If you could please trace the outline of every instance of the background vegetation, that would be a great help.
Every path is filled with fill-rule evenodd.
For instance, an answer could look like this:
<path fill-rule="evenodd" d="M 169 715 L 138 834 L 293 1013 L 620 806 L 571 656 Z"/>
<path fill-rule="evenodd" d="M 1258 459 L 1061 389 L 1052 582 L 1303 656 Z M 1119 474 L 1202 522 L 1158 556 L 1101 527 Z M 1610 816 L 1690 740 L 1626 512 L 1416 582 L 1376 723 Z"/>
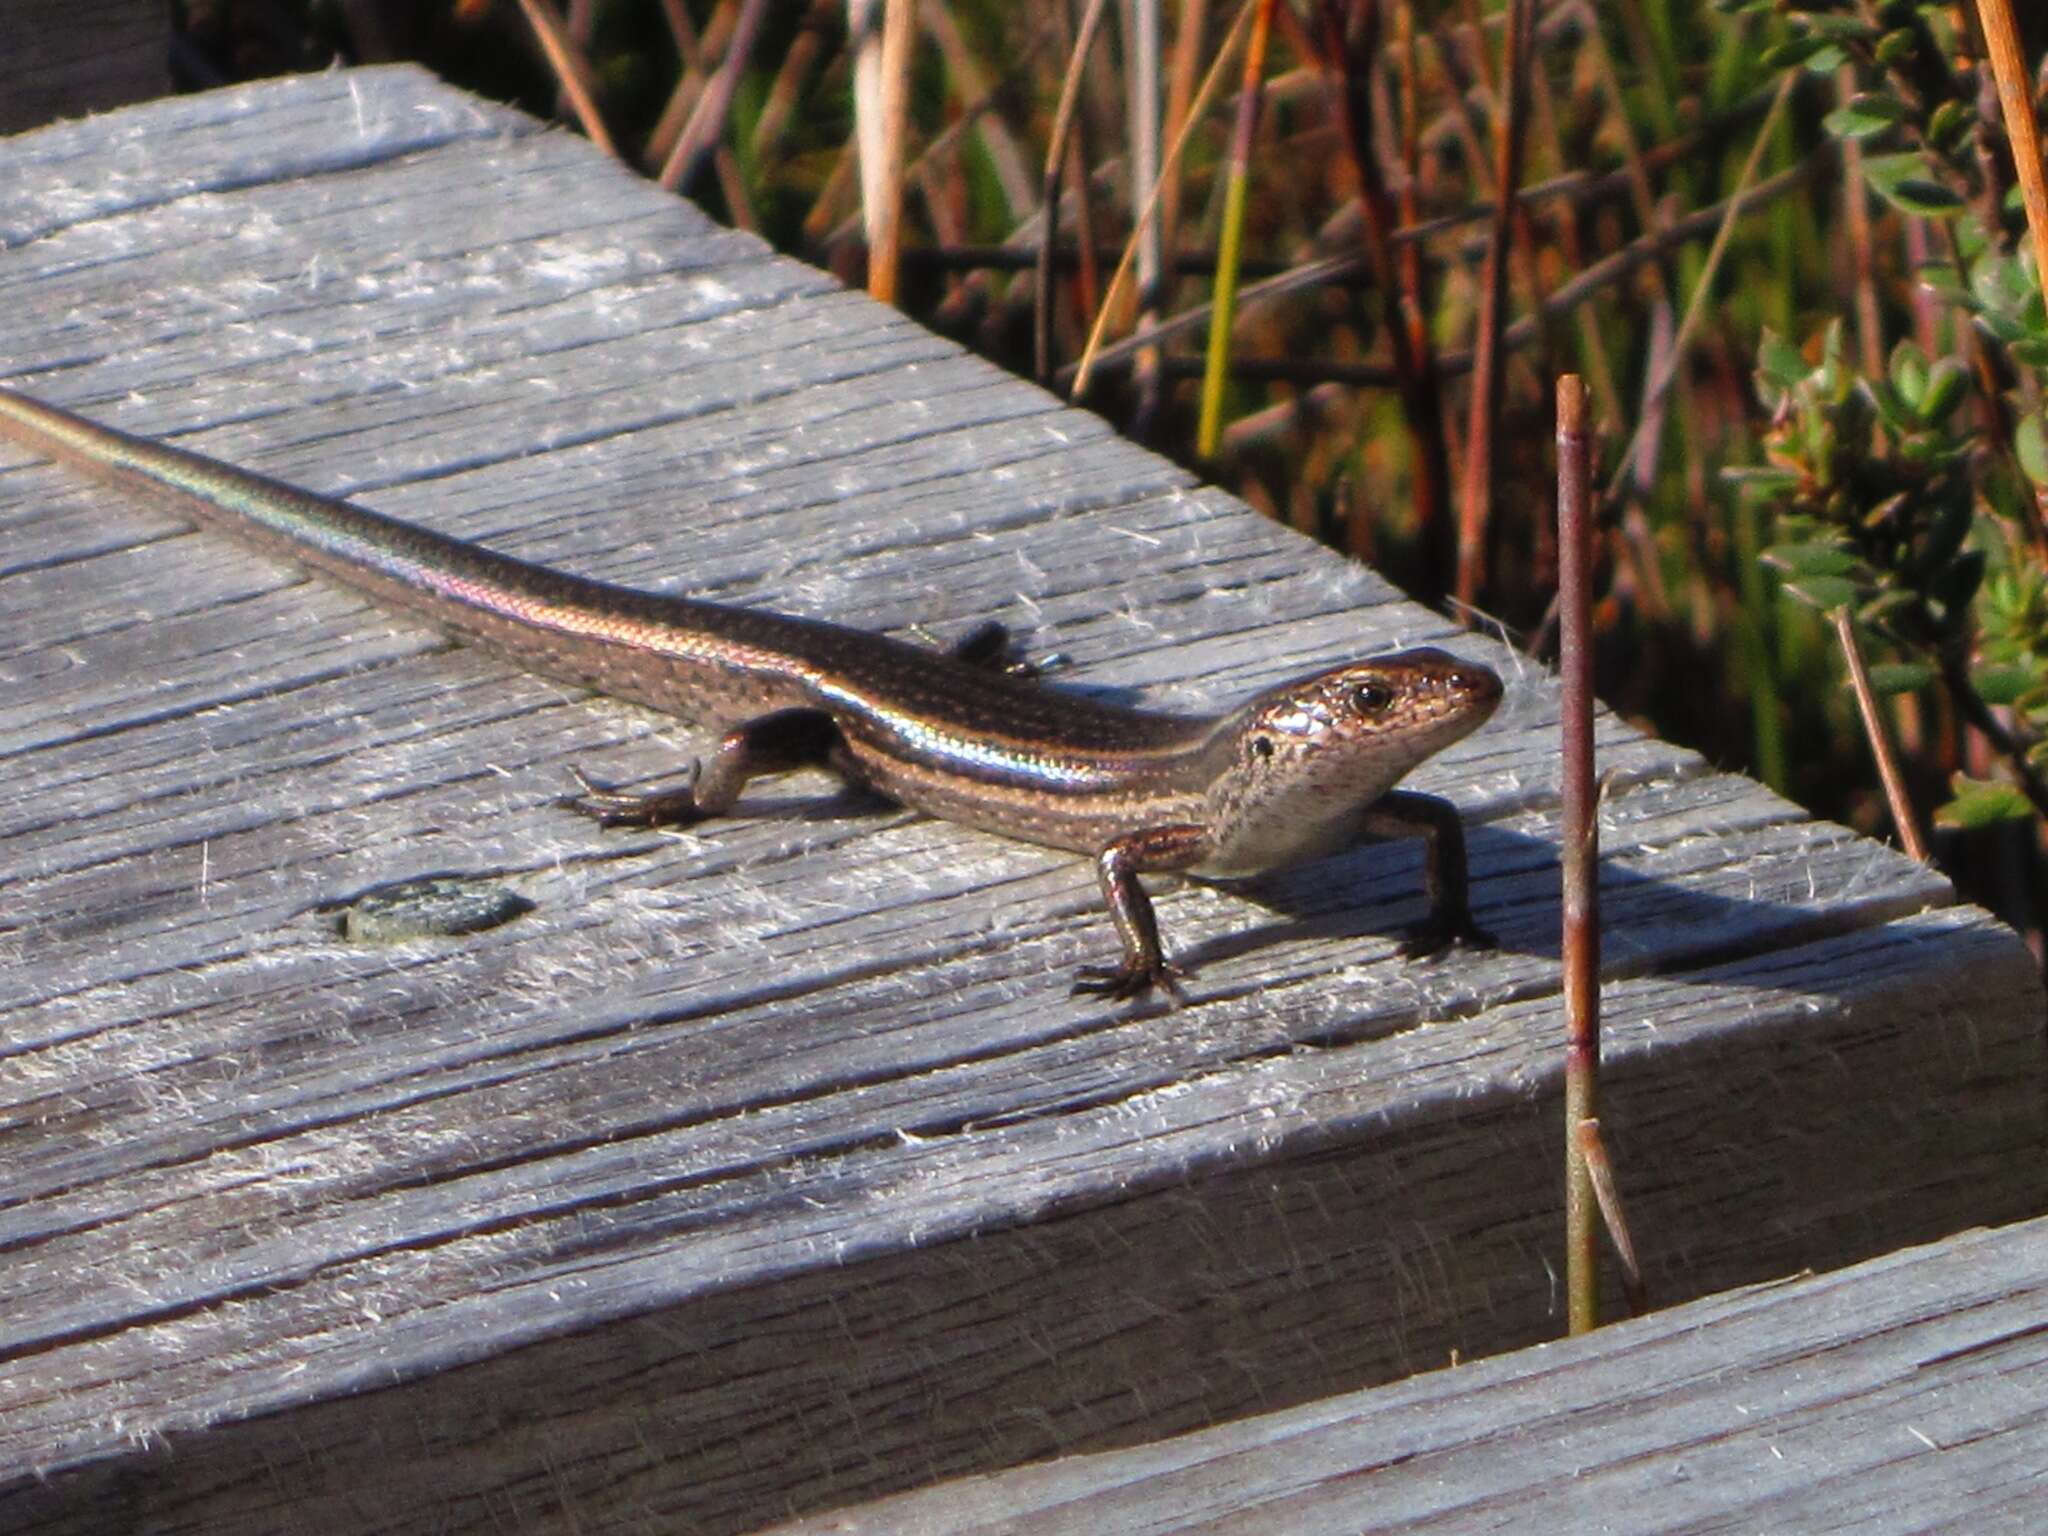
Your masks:
<path fill-rule="evenodd" d="M 2018 165 L 2034 165 L 2048 7 L 2010 1 L 1536 0 L 780 0 L 185 0 L 181 68 L 194 85 L 329 62 L 418 57 L 455 81 L 578 123 L 591 138 L 727 219 L 888 296 L 922 321 L 1070 394 L 1092 330 L 1103 333 L 1081 398 L 1129 433 L 1539 655 L 1552 644 L 1551 380 L 1580 371 L 1593 391 L 1602 527 L 1600 694 L 1643 725 L 1762 778 L 1822 814 L 1892 837 L 1934 824 L 1933 852 L 1968 891 L 2040 940 L 2048 716 L 2048 436 L 2041 425 L 2048 336 Z M 1871 708 L 1897 746 L 1897 791 L 1890 808 L 1848 677 L 1847 636 L 1869 660 Z M 1136 282 L 1111 282 L 1128 247 Z"/>

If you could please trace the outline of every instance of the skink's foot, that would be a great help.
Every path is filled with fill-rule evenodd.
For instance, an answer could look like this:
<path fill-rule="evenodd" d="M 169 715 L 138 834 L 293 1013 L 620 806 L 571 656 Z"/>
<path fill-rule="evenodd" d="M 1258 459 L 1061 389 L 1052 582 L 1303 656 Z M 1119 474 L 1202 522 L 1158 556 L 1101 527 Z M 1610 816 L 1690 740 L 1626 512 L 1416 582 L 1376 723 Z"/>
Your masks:
<path fill-rule="evenodd" d="M 1189 974 L 1181 968 L 1161 960 L 1153 964 L 1127 963 L 1117 966 L 1084 966 L 1079 970 L 1069 995 L 1104 995 L 1121 1000 L 1142 996 L 1156 986 L 1167 995 L 1175 1007 L 1186 1006 L 1187 999 L 1180 982 Z"/>
<path fill-rule="evenodd" d="M 701 765 L 693 763 L 687 782 L 677 789 L 642 793 L 625 792 L 594 782 L 579 768 L 571 765 L 569 770 L 580 786 L 580 793 L 563 799 L 562 805 L 594 819 L 604 827 L 625 826 L 652 827 L 689 824 L 704 818 L 696 803 L 696 786 Z"/>
<path fill-rule="evenodd" d="M 1067 664 L 1067 657 L 1057 652 L 1035 660 L 1024 653 L 1005 624 L 990 619 L 982 623 L 948 649 L 955 659 L 989 671 L 1004 673 L 1024 679 L 1036 679 Z"/>
<path fill-rule="evenodd" d="M 1492 933 L 1478 926 L 1469 914 L 1447 915 L 1433 914 L 1406 931 L 1397 952 L 1405 958 L 1418 959 L 1433 956 L 1455 945 L 1475 949 L 1494 949 L 1498 942 Z"/>

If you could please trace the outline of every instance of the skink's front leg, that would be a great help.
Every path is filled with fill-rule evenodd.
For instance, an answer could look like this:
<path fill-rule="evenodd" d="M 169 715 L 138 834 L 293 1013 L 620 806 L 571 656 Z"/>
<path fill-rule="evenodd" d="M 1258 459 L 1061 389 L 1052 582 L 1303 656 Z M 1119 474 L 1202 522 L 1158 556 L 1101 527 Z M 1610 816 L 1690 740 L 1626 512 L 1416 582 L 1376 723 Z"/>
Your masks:
<path fill-rule="evenodd" d="M 1382 796 L 1366 812 L 1362 830 L 1377 838 L 1421 837 L 1425 843 L 1424 885 L 1430 908 L 1427 918 L 1409 930 L 1400 951 L 1414 958 L 1435 953 L 1456 942 L 1487 949 L 1496 945 L 1494 936 L 1477 925 L 1470 912 L 1468 863 L 1462 821 L 1454 805 L 1438 797 L 1410 791 L 1392 791 Z"/>
<path fill-rule="evenodd" d="M 826 763 L 839 732 L 829 716 L 820 711 L 790 708 L 739 725 L 722 737 L 707 769 L 701 763 L 693 764 L 688 781 L 680 788 L 644 793 L 623 792 L 594 783 L 578 769 L 571 768 L 583 791 L 565 802 L 569 807 L 598 820 L 601 825 L 683 825 L 729 812 L 750 779 Z"/>
<path fill-rule="evenodd" d="M 1170 825 L 1143 830 L 1112 841 L 1096 858 L 1099 882 L 1123 946 L 1123 961 L 1116 967 L 1083 967 L 1072 990 L 1075 994 L 1098 993 L 1118 998 L 1134 997 L 1158 985 L 1178 1006 L 1186 1001 L 1178 981 L 1187 973 L 1167 962 L 1161 945 L 1154 908 L 1138 877 L 1140 871 L 1165 872 L 1184 870 L 1197 865 L 1208 850 L 1208 834 L 1196 825 Z"/>

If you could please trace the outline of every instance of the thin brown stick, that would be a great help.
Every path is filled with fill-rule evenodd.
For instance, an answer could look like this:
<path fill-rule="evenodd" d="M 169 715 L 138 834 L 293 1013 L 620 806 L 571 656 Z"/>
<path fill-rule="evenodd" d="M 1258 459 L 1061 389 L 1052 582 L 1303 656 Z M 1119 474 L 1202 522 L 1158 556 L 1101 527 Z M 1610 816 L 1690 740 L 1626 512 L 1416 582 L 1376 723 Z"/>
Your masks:
<path fill-rule="evenodd" d="M 1842 205 L 1847 233 L 1858 345 L 1863 370 L 1873 378 L 1883 377 L 1885 352 L 1876 280 L 1876 265 L 1868 203 L 1870 195 L 1862 174 L 1863 155 L 1860 142 L 1852 138 L 1843 141 Z M 1845 63 L 1836 73 L 1837 100 L 1847 103 L 1856 92 L 1855 68 Z"/>
<path fill-rule="evenodd" d="M 1395 252 L 1396 211 L 1380 166 L 1368 85 L 1379 51 L 1379 0 L 1355 0 L 1348 17 L 1338 0 L 1322 0 L 1315 12 L 1322 66 L 1356 178 L 1364 255 L 1380 297 L 1380 320 L 1387 337 L 1413 456 L 1412 502 L 1423 555 L 1419 595 L 1428 598 L 1448 590 L 1454 556 L 1448 443 L 1425 294 L 1408 286 Z"/>
<path fill-rule="evenodd" d="M 1696 128 L 1644 152 L 1618 170 L 1597 174 L 1581 171 L 1565 172 L 1517 190 L 1516 205 L 1531 210 L 1550 200 L 1568 198 L 1583 209 L 1633 191 L 1647 171 L 1662 169 L 1681 160 L 1708 152 L 1722 137 L 1766 112 L 1775 94 L 1758 93 Z M 1494 203 L 1490 200 L 1472 203 L 1459 210 L 1401 228 L 1392 236 L 1397 245 L 1431 240 L 1472 224 L 1483 224 L 1492 216 Z M 1646 231 L 1657 226 L 1652 202 L 1652 217 L 1638 219 Z"/>
<path fill-rule="evenodd" d="M 1398 88 L 1398 124 L 1401 177 L 1397 200 L 1399 228 L 1392 233 L 1402 293 L 1419 297 L 1425 290 L 1424 249 L 1421 240 L 1409 238 L 1421 224 L 1420 92 L 1415 34 L 1413 0 L 1398 0 L 1395 12 L 1396 53 Z"/>
<path fill-rule="evenodd" d="M 1594 775 L 1591 604 L 1594 515 L 1591 503 L 1587 394 L 1581 378 L 1567 374 L 1556 385 L 1562 774 L 1563 998 L 1566 1021 L 1564 1084 L 1566 1144 L 1565 1237 L 1569 1332 L 1577 1335 L 1598 1326 L 1597 1194 L 1578 1128 L 1598 1116 L 1599 984 L 1598 824 Z"/>
<path fill-rule="evenodd" d="M 1146 189 L 1158 181 L 1162 125 L 1161 33 L 1163 0 L 1127 0 L 1122 13 L 1125 26 L 1126 111 L 1130 154 L 1124 189 L 1135 229 L 1135 214 Z M 1155 320 L 1167 269 L 1159 225 L 1156 221 L 1138 237 L 1137 284 L 1141 307 L 1132 328 L 1139 333 L 1149 330 Z M 1159 349 L 1141 349 L 1136 362 L 1137 403 L 1131 423 L 1131 434 L 1141 439 L 1149 435 L 1163 405 L 1162 376 L 1158 367 Z"/>
<path fill-rule="evenodd" d="M 1034 270 L 1039 260 L 1037 248 L 960 242 L 916 247 L 904 252 L 904 265 L 944 272 L 985 268 L 1005 272 Z M 1214 252 L 1196 250 L 1176 254 L 1166 263 L 1171 273 L 1188 276 L 1212 276 L 1217 268 Z M 1263 278 L 1287 275 L 1298 270 L 1298 264 L 1280 259 L 1244 258 L 1239 264 L 1241 274 Z M 1081 256 L 1073 243 L 1063 243 L 1054 253 L 1055 270 L 1064 273 L 1080 270 Z M 1365 287 L 1369 279 L 1355 266 L 1348 271 L 1337 271 L 1327 279 L 1330 286 Z M 1121 247 L 1099 242 L 1093 254 L 1097 264 L 1110 264 L 1120 259 Z"/>
<path fill-rule="evenodd" d="M 1190 119 L 1207 16 L 1207 0 L 1183 0 L 1174 42 L 1172 65 L 1169 74 L 1163 139 L 1177 143 Z M 1164 253 L 1176 252 L 1179 234 L 1180 179 L 1162 167 L 1157 183 L 1160 199 L 1157 223 L 1159 244 Z M 1144 300 L 1157 305 L 1156 297 Z"/>
<path fill-rule="evenodd" d="M 988 86 L 985 92 L 962 107 L 957 117 L 932 137 L 905 169 L 906 178 L 919 176 L 927 162 L 954 149 L 961 137 L 979 126 L 996 108 L 999 99 L 1036 62 L 1038 54 L 1059 34 L 1055 24 L 1063 12 L 1048 6 L 1020 49 L 1008 61 L 1004 80 Z M 834 246 L 857 235 L 862 228 L 863 214 L 852 213 L 827 230 L 816 208 L 805 223 L 805 235 L 812 243 Z M 1026 197 L 1016 206 L 1025 206 L 1030 201 Z M 985 148 L 993 141 L 984 138 Z M 822 195 L 818 205 L 826 205 Z"/>
<path fill-rule="evenodd" d="M 1047 150 L 1041 195 L 1039 255 L 1034 301 L 1034 376 L 1042 382 L 1050 379 L 1055 288 L 1053 256 L 1058 240 L 1058 216 L 1062 187 L 1087 56 L 1106 6 L 1106 0 L 1089 0 L 1071 50 Z"/>
<path fill-rule="evenodd" d="M 943 58 L 952 96 L 978 102 L 995 94 L 984 69 L 984 62 L 965 38 L 945 0 L 919 0 L 919 21 Z M 1011 219 L 1023 219 L 1031 209 L 1037 186 L 1024 152 L 1000 114 L 976 113 L 970 126 L 981 144 Z M 1022 55 L 1014 58 L 1005 51 L 1005 61 L 1015 64 L 1035 55 L 1043 39 L 1052 34 L 1050 14 L 1036 25 Z"/>
<path fill-rule="evenodd" d="M 902 240 L 904 168 L 908 161 L 910 63 L 915 29 L 915 0 L 886 0 L 882 51 L 883 97 L 882 137 L 885 155 L 883 181 L 888 190 L 881 202 L 884 219 L 870 239 L 868 293 L 882 302 L 894 303 L 898 284 L 898 258 Z"/>
<path fill-rule="evenodd" d="M 745 0 L 723 60 L 697 101 L 683 129 L 655 180 L 668 191 L 684 190 L 723 135 L 734 94 L 749 59 L 767 9 L 767 0 Z"/>
<path fill-rule="evenodd" d="M 1618 388 L 1593 306 L 1580 306 L 1572 316 L 1577 333 L 1578 350 L 1600 419 L 1616 423 L 1624 418 Z M 1532 126 L 1539 134 L 1550 162 L 1562 163 L 1565 153 L 1546 72 L 1540 68 L 1530 70 Z M 1553 223 L 1567 270 L 1581 270 L 1586 262 L 1579 208 L 1569 203 L 1553 213 Z M 1516 196 L 1517 229 L 1525 246 L 1533 246 L 1532 224 L 1525 201 Z M 1526 257 L 1534 285 L 1542 267 L 1532 248 Z"/>
<path fill-rule="evenodd" d="M 1793 69 L 1784 74 L 1774 102 L 1758 132 L 1738 179 L 1736 194 L 1722 205 L 1725 211 L 1718 224 L 1680 324 L 1653 376 L 1645 401 L 1645 414 L 1615 470 L 1610 485 L 1617 487 L 1626 479 L 1637 454 L 1646 443 L 1650 423 L 1684 356 L 1691 334 L 1701 315 L 1741 207 L 1743 194 L 1749 189 L 1780 114 L 1800 73 Z"/>
<path fill-rule="evenodd" d="M 1814 158 L 1770 177 L 1735 197 L 1697 211 L 1600 259 L 1547 296 L 1533 314 L 1521 317 L 1503 331 L 1502 346 L 1510 351 L 1529 344 L 1539 333 L 1539 322 L 1566 313 L 1604 288 L 1620 282 L 1667 251 L 1717 227 L 1724 220 L 1747 213 L 1806 181 L 1828 162 L 1829 151 L 1823 150 Z M 1242 307 L 1349 277 L 1365 268 L 1368 260 L 1361 252 L 1318 259 L 1239 291 Z M 1143 342 L 1150 343 L 1207 324 L 1208 305 L 1198 305 L 1167 318 Z M 1437 365 L 1439 377 L 1452 377 L 1473 367 L 1471 353 L 1445 354 Z M 1104 368 L 1119 361 L 1142 342 L 1129 339 L 1099 351 L 1092 365 Z M 1360 370 L 1354 376 L 1340 370 L 1329 377 L 1355 376 L 1359 382 L 1378 383 L 1389 370 Z M 1062 383 L 1074 374 L 1078 365 L 1070 365 L 1057 376 Z"/>
<path fill-rule="evenodd" d="M 1095 234 L 1097 222 L 1088 166 L 1088 125 L 1085 114 L 1077 115 L 1069 138 L 1066 184 L 1071 188 L 1078 262 L 1075 289 L 1077 311 L 1084 315 L 1093 313 L 1100 297 L 1101 279 L 1095 253 Z"/>
<path fill-rule="evenodd" d="M 1492 507 L 1496 424 L 1504 392 L 1503 350 L 1499 344 L 1507 301 L 1508 262 L 1515 188 L 1519 185 L 1528 106 L 1529 48 L 1534 9 L 1532 0 L 1509 0 L 1502 69 L 1505 86 L 1496 136 L 1496 205 L 1489 238 L 1476 341 L 1459 524 L 1456 592 L 1461 609 L 1475 608 L 1485 572 L 1485 545 Z"/>
<path fill-rule="evenodd" d="M 561 21 L 562 35 L 569 49 L 579 58 L 587 62 L 594 31 L 594 12 L 591 0 L 566 0 Z M 563 117 L 574 109 L 559 80 L 553 115 Z M 353 8 L 359 11 L 367 8 L 359 5 Z"/>
<path fill-rule="evenodd" d="M 683 131 L 725 46 L 729 43 L 738 9 L 737 0 L 721 0 L 700 37 L 693 28 L 678 31 L 673 17 L 670 24 L 683 66 L 656 122 L 639 149 L 638 160 L 650 178 L 658 174 Z M 688 27 L 686 15 L 681 22 Z"/>
<path fill-rule="evenodd" d="M 620 159 L 616 145 L 605 126 L 597 104 L 587 61 L 569 39 L 563 24 L 549 0 L 520 0 L 521 8 L 557 78 L 558 88 L 570 103 L 586 136 L 611 158 Z"/>
<path fill-rule="evenodd" d="M 1103 299 L 1079 361 L 1060 372 L 1061 383 L 1071 378 L 1071 394 L 1077 400 L 1085 393 L 1103 331 L 1129 277 L 1135 257 L 1136 236 L 1157 213 L 1163 191 L 1176 174 L 1181 155 L 1225 73 L 1225 66 L 1250 23 L 1257 0 L 1241 0 L 1239 10 L 1217 53 L 1182 126 L 1162 164 L 1159 181 L 1152 188 Z M 1154 332 L 1119 345 L 1120 352 L 1133 351 L 1161 338 Z M 1205 320 L 1207 305 L 1200 307 Z"/>
<path fill-rule="evenodd" d="M 1931 860 L 1886 731 L 1855 633 L 1853 620 L 1846 605 L 1832 609 L 1832 618 L 1865 729 L 1898 834 L 1908 855 L 1924 864 Z"/>
<path fill-rule="evenodd" d="M 883 303 L 894 303 L 897 291 L 908 120 L 909 68 L 915 21 L 915 0 L 881 0 L 885 7 L 871 96 L 874 121 L 871 133 L 863 136 L 864 186 L 873 190 L 865 202 L 869 222 L 867 292 Z M 875 158 L 871 168 L 864 163 L 870 150 Z"/>
<path fill-rule="evenodd" d="M 757 162 L 777 148 L 806 82 L 821 52 L 834 7 L 832 0 L 815 0 L 797 34 L 789 46 L 766 95 L 751 137 L 751 147 Z"/>
<path fill-rule="evenodd" d="M 2014 160 L 2033 243 L 2038 283 L 2048 293 L 2048 167 L 2044 167 L 2042 145 L 2035 113 L 2031 83 L 2010 0 L 1977 0 L 1977 7 L 1998 92 L 2009 145 Z M 2048 521 L 2048 489 L 2034 487 L 2037 526 Z"/>
<path fill-rule="evenodd" d="M 2031 82 L 2010 0 L 1977 0 L 1977 5 L 2033 241 L 2038 278 L 2048 291 L 2048 168 L 2044 168 L 2042 145 L 2035 113 Z"/>
<path fill-rule="evenodd" d="M 837 211 L 855 201 L 852 192 L 858 170 L 858 155 L 855 143 L 851 142 L 841 147 L 812 207 L 806 215 L 802 227 L 804 239 L 813 247 L 837 248 L 856 233 L 861 223 L 858 210 L 841 219 Z"/>
<path fill-rule="evenodd" d="M 1503 343 L 1510 351 L 1527 345 L 1539 332 L 1539 322 L 1570 312 L 1571 308 L 1717 225 L 1731 207 L 1744 214 L 1803 183 L 1828 165 L 1832 150 L 1824 146 L 1806 161 L 1764 180 L 1741 196 L 1700 209 L 1595 262 L 1544 299 L 1537 314 L 1517 320 L 1504 332 Z M 1128 276 L 1134 246 L 1127 244 L 1126 254 L 1110 284 L 1081 360 L 1061 368 L 1055 379 L 1078 399 L 1084 394 L 1093 368 L 1124 365 L 1132 349 L 1208 322 L 1208 305 L 1201 304 L 1161 321 L 1158 333 L 1102 347 L 1101 337 Z M 1153 218 L 1189 139 L 1222 79 L 1222 69 L 1252 12 L 1251 0 L 1242 0 L 1231 27 L 1166 158 L 1161 177 L 1138 220 L 1140 227 Z M 1244 306 L 1323 282 L 1378 281 L 1367 258 L 1355 250 L 1314 260 L 1239 293 Z M 1524 189 L 1517 201 L 1529 207 L 1551 197 L 1571 196 L 1588 203 L 1612 196 L 1627 185 L 1626 172 L 1613 172 L 1597 178 L 1574 172 Z M 1390 241 L 1397 249 L 1445 234 L 1487 217 L 1487 207 L 1477 205 L 1417 226 L 1392 230 Z M 1661 166 L 1699 148 L 1699 136 L 1689 136 L 1645 153 L 1647 162 Z M 1389 370 L 1346 365 L 1330 376 L 1378 386 Z M 1470 353 L 1447 354 L 1435 370 L 1444 379 L 1471 370 Z M 1766 103 L 1757 101 L 1729 110 L 1722 126 L 1738 126 L 1766 110 Z M 1414 313 L 1427 341 L 1423 314 Z"/>
<path fill-rule="evenodd" d="M 661 8 L 672 39 L 686 68 L 697 67 L 699 43 L 695 27 L 689 16 L 684 0 L 661 0 Z"/>

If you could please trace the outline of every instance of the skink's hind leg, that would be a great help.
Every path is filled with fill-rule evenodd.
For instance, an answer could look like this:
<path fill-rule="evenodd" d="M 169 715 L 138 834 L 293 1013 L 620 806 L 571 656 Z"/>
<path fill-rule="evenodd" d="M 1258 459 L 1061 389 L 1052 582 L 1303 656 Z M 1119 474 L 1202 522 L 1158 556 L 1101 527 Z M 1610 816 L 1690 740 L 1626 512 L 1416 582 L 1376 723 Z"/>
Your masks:
<path fill-rule="evenodd" d="M 579 786 L 579 793 L 562 798 L 561 805 L 594 819 L 603 827 L 685 825 L 701 817 L 694 794 L 701 775 L 701 763 L 692 762 L 683 786 L 663 791 L 629 793 L 591 779 L 578 765 L 570 764 L 568 770 Z"/>
<path fill-rule="evenodd" d="M 1382 796 L 1366 812 L 1362 830 L 1377 838 L 1421 837 L 1425 843 L 1424 882 L 1429 909 L 1425 918 L 1407 931 L 1399 951 L 1412 959 L 1432 955 L 1456 943 L 1475 948 L 1496 948 L 1496 937 L 1476 924 L 1469 905 L 1469 874 L 1463 823 L 1454 805 L 1438 797 L 1410 791 L 1393 791 Z"/>
<path fill-rule="evenodd" d="M 1123 958 L 1117 967 L 1083 966 L 1072 989 L 1074 994 L 1103 994 L 1120 999 L 1138 996 L 1157 985 L 1178 1007 L 1187 1001 L 1179 983 L 1188 973 L 1165 960 L 1153 904 L 1138 878 L 1140 871 L 1167 872 L 1185 870 L 1199 863 L 1209 848 L 1205 829 L 1194 825 L 1171 825 L 1148 829 L 1114 840 L 1096 858 L 1099 881 L 1123 946 Z"/>
<path fill-rule="evenodd" d="M 597 784 L 575 767 L 570 768 L 582 792 L 565 800 L 567 806 L 608 826 L 683 825 L 729 812 L 750 779 L 826 763 L 839 734 L 830 717 L 819 710 L 791 709 L 763 716 L 732 729 L 720 741 L 709 764 L 693 763 L 686 784 L 677 788 L 636 794 Z"/>

